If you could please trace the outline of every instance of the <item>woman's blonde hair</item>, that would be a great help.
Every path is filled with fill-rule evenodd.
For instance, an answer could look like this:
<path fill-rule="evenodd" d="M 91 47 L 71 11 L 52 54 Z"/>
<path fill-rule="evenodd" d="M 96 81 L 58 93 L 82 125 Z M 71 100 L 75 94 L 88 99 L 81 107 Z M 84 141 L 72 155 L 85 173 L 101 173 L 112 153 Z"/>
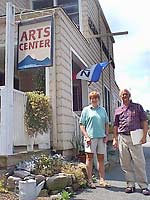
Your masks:
<path fill-rule="evenodd" d="M 89 98 L 91 101 L 91 98 L 96 98 L 100 99 L 100 95 L 97 91 L 93 91 L 89 93 Z"/>

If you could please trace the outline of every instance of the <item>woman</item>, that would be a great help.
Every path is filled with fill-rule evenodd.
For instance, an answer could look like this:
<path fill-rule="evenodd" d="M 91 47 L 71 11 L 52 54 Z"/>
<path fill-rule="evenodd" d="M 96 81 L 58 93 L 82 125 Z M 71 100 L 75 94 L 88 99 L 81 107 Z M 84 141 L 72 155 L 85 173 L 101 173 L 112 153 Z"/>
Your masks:
<path fill-rule="evenodd" d="M 91 188 L 96 188 L 96 187 L 92 180 L 93 159 L 94 154 L 96 152 L 99 165 L 100 186 L 103 187 L 110 187 L 110 186 L 105 180 L 104 158 L 105 148 L 105 143 L 107 142 L 108 138 L 109 128 L 108 121 L 108 117 L 106 112 L 104 108 L 100 106 L 99 105 L 100 96 L 98 92 L 94 91 L 93 91 L 89 93 L 90 105 L 85 107 L 84 108 L 81 114 L 80 121 L 80 128 L 84 136 L 85 140 L 86 163 L 86 164 L 88 179 L 88 186 Z"/>

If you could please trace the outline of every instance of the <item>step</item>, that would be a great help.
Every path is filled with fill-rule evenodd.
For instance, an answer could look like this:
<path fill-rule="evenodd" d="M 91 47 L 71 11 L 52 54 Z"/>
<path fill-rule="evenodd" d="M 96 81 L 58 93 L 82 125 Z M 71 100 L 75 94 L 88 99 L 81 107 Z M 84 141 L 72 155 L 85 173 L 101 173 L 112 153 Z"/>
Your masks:
<path fill-rule="evenodd" d="M 6 170 L 17 165 L 20 161 L 27 160 L 29 160 L 33 155 L 50 154 L 51 150 L 50 149 L 38 150 L 38 149 L 30 152 L 24 151 L 15 153 L 12 155 L 0 155 L 0 170 Z"/>

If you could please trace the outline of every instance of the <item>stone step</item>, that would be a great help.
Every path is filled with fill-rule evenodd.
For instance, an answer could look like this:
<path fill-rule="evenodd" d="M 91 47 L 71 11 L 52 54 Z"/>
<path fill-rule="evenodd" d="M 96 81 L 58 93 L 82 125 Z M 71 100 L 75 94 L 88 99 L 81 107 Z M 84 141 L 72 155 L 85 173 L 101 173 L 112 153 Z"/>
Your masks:
<path fill-rule="evenodd" d="M 16 152 L 12 155 L 0 155 L 0 170 L 6 170 L 11 168 L 17 165 L 20 161 L 27 160 L 31 158 L 31 156 L 36 155 L 46 154 L 50 154 L 51 150 L 49 149 L 44 150 L 34 149 L 34 151 L 28 152 L 20 147 L 20 151 L 19 149 L 15 151 Z"/>

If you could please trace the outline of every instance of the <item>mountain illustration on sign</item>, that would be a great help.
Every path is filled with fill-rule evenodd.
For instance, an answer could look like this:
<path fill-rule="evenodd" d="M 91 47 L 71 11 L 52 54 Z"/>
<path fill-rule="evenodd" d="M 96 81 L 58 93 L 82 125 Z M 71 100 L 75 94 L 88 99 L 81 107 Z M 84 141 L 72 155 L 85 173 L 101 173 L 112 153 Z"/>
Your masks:
<path fill-rule="evenodd" d="M 32 67 L 43 66 L 48 66 L 52 63 L 50 63 L 50 59 L 48 57 L 43 60 L 40 60 L 34 59 L 29 55 L 23 59 L 19 64 L 18 62 L 18 68 L 20 69 Z"/>

